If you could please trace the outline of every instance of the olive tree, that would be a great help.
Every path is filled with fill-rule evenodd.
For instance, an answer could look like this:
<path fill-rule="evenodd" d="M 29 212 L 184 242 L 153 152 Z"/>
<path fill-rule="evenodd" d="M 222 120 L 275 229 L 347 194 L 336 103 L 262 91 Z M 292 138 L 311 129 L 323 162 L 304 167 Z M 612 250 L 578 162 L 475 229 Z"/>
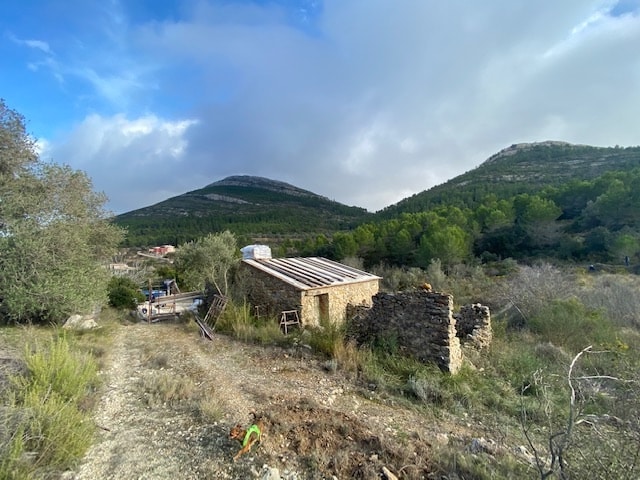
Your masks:
<path fill-rule="evenodd" d="M 0 100 L 0 319 L 6 322 L 59 321 L 72 313 L 82 313 L 105 301 L 108 273 L 101 263 L 112 254 L 122 237 L 122 231 L 110 223 L 103 207 L 106 200 L 104 194 L 94 192 L 91 181 L 84 172 L 74 170 L 68 166 L 43 162 L 37 154 L 34 141 L 26 132 L 24 118 Z"/>
<path fill-rule="evenodd" d="M 213 284 L 221 294 L 227 295 L 228 290 L 228 276 L 231 269 L 239 260 L 235 235 L 228 231 L 216 234 L 209 234 L 201 239 L 183 244 L 177 250 L 174 265 L 187 287 L 203 291 L 207 284 Z"/>

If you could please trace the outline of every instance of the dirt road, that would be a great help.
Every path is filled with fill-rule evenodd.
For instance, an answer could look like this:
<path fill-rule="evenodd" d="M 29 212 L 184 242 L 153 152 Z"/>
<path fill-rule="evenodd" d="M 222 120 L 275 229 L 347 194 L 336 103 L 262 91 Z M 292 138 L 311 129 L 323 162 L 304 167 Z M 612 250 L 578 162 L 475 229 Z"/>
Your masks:
<path fill-rule="evenodd" d="M 66 479 L 88 480 L 107 479 L 232 479 L 239 478 L 284 479 L 381 478 L 383 467 L 400 474 L 400 478 L 429 478 L 429 441 L 438 433 L 432 421 L 415 410 L 381 401 L 338 371 L 333 373 L 323 368 L 324 360 L 315 356 L 304 346 L 294 349 L 250 345 L 218 334 L 213 342 L 200 338 L 197 329 L 176 323 L 151 324 L 119 325 L 105 361 L 103 389 L 94 419 L 99 427 L 98 438 L 76 470 L 65 475 Z M 235 463 L 231 459 L 241 445 L 228 438 L 229 428 L 237 423 L 248 425 L 251 421 L 251 411 L 263 417 L 266 425 L 263 441 Z"/>

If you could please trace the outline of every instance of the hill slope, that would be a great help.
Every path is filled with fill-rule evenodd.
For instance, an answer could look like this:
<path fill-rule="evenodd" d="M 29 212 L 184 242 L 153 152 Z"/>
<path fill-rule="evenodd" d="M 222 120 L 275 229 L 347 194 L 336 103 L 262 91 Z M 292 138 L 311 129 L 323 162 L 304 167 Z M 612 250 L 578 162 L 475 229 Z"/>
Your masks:
<path fill-rule="evenodd" d="M 256 176 L 232 176 L 198 189 L 166 200 L 157 204 L 120 215 L 115 219 L 116 223 L 129 229 L 127 244 L 139 246 L 155 243 L 180 243 L 214 231 L 229 229 L 237 234 L 252 238 L 291 235 L 329 233 L 354 226 L 370 215 L 365 209 L 346 206 L 314 193 L 282 182 Z"/>
<path fill-rule="evenodd" d="M 597 147 L 552 141 L 547 142 L 515 144 L 498 152 L 476 168 L 435 187 L 412 196 L 382 210 L 378 215 L 384 218 L 390 218 L 403 213 L 410 213 L 426 210 L 440 204 L 464 205 L 471 206 L 488 194 L 494 194 L 499 198 L 505 198 L 522 193 L 530 193 L 538 191 L 547 186 L 556 186 L 572 180 L 590 180 L 608 171 L 619 170 L 625 171 L 640 166 L 640 147 Z"/>

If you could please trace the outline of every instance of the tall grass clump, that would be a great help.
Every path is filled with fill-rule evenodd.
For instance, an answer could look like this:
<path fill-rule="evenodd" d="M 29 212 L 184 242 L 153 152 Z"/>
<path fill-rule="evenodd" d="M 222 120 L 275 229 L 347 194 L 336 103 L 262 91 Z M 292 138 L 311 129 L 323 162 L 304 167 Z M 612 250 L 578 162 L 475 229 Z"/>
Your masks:
<path fill-rule="evenodd" d="M 637 276 L 601 274 L 589 278 L 590 282 L 585 285 L 577 294 L 584 305 L 592 309 L 604 312 L 611 322 L 618 326 L 640 328 L 640 297 L 637 293 L 640 289 L 640 280 Z"/>
<path fill-rule="evenodd" d="M 188 377 L 179 377 L 170 372 L 160 371 L 148 376 L 143 377 L 140 382 L 141 387 L 145 392 L 145 400 L 148 405 L 152 407 L 163 405 L 168 405 L 172 406 L 181 405 L 187 407 L 189 403 L 194 400 L 197 395 L 197 389 L 193 380 Z"/>
<path fill-rule="evenodd" d="M 95 427 L 90 418 L 90 414 L 82 407 L 97 385 L 97 367 L 92 357 L 72 349 L 66 337 L 60 336 L 43 345 L 38 343 L 28 346 L 23 357 L 27 368 L 27 375 L 14 377 L 10 388 L 4 392 L 4 405 L 0 417 L 0 478 L 14 478 L 18 479 L 52 475 L 70 467 L 82 457 L 91 443 Z"/>
<path fill-rule="evenodd" d="M 314 350 L 323 354 L 331 358 L 334 358 L 337 352 L 344 348 L 345 340 L 345 329 L 343 325 L 336 325 L 334 322 L 326 321 L 319 327 L 311 329 L 310 335 L 307 335 L 305 340 Z"/>
<path fill-rule="evenodd" d="M 602 346 L 612 344 L 616 341 L 616 331 L 610 321 L 599 311 L 589 309 L 576 298 L 562 300 L 555 300 L 546 305 L 530 319 L 529 326 L 532 332 L 536 333 L 543 340 L 567 349 L 571 353 L 576 353 L 589 345 Z"/>
<path fill-rule="evenodd" d="M 215 330 L 226 333 L 236 338 L 245 342 L 253 342 L 261 344 L 286 344 L 293 340 L 294 336 L 284 336 L 280 328 L 278 320 L 272 317 L 258 318 L 252 315 L 250 305 L 245 302 L 241 303 L 229 302 L 226 307 L 224 312 L 217 321 L 215 325 Z"/>

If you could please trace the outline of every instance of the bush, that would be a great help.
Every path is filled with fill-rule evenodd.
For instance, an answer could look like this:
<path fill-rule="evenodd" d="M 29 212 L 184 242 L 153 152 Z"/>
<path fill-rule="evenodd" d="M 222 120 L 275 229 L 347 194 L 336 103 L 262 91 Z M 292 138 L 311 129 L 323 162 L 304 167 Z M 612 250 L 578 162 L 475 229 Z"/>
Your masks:
<path fill-rule="evenodd" d="M 636 295 L 640 287 L 640 281 L 637 276 L 604 274 L 591 277 L 592 283 L 581 290 L 578 294 L 584 304 L 590 308 L 602 310 L 606 314 L 610 321 L 619 326 L 640 328 L 640 296 Z"/>
<path fill-rule="evenodd" d="M 577 353 L 587 346 L 592 345 L 600 346 L 615 343 L 616 337 L 612 324 L 604 317 L 600 311 L 591 310 L 586 307 L 576 298 L 565 300 L 556 300 L 542 308 L 537 314 L 532 317 L 529 325 L 531 330 L 541 336 L 544 341 L 550 342 L 567 350 L 572 353 Z"/>
<path fill-rule="evenodd" d="M 518 272 L 505 282 L 499 300 L 503 305 L 512 307 L 509 312 L 509 326 L 521 328 L 525 326 L 531 318 L 537 315 L 547 307 L 553 300 L 570 298 L 577 290 L 574 279 L 564 272 L 549 264 L 541 264 L 534 266 L 524 266 L 519 268 Z"/>
<path fill-rule="evenodd" d="M 146 299 L 134 281 L 126 277 L 121 277 L 113 276 L 108 284 L 108 294 L 109 304 L 115 308 L 124 309 L 135 309 L 138 303 L 143 301 Z"/>
<path fill-rule="evenodd" d="M 414 289 L 428 281 L 427 274 L 419 268 L 403 268 L 385 265 L 379 265 L 371 270 L 373 274 L 382 277 L 380 288 L 382 291 L 393 292 Z"/>
<path fill-rule="evenodd" d="M 82 457 L 91 443 L 95 427 L 88 414 L 82 407 L 97 385 L 97 367 L 92 357 L 72 351 L 66 337 L 58 337 L 47 346 L 36 344 L 26 350 L 25 357 L 28 373 L 23 377 L 14 377 L 9 391 L 4 393 L 4 406 L 0 413 L 0 478 L 29 478 L 35 476 L 51 476 L 53 472 L 65 470 Z"/>
<path fill-rule="evenodd" d="M 329 322 L 324 322 L 326 323 L 317 328 L 313 328 L 307 339 L 308 344 L 316 351 L 323 353 L 329 357 L 333 358 L 338 351 L 344 347 L 345 339 L 345 330 L 343 326 L 338 326 Z"/>
<path fill-rule="evenodd" d="M 37 343 L 26 351 L 25 360 L 29 374 L 28 377 L 17 380 L 23 391 L 36 390 L 51 390 L 60 396 L 63 401 L 78 402 L 93 391 L 97 384 L 97 365 L 91 356 L 71 351 L 68 339 L 64 336 L 59 336 L 53 340 L 45 347 L 40 347 Z"/>

